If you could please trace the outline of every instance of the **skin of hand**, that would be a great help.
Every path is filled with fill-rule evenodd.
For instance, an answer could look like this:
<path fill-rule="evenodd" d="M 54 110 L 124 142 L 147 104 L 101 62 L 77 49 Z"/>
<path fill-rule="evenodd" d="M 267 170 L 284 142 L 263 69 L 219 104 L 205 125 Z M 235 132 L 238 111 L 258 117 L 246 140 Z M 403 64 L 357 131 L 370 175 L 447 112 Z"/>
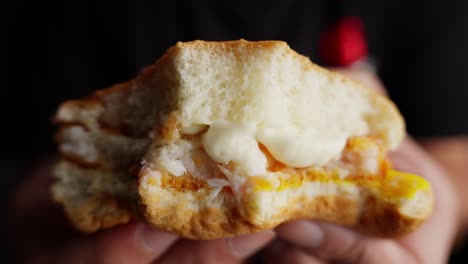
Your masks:
<path fill-rule="evenodd" d="M 81 234 L 73 229 L 60 206 L 52 202 L 49 192 L 49 188 L 52 181 L 51 170 L 53 162 L 47 161 L 38 166 L 18 188 L 11 200 L 7 228 L 9 232 L 9 241 L 14 243 L 13 247 L 16 254 L 15 259 L 12 263 L 32 263 L 43 264 L 63 263 L 72 264 L 79 263 L 108 264 L 130 263 L 134 264 L 155 262 L 160 263 L 240 263 L 259 250 L 273 239 L 276 234 L 272 231 L 268 231 L 246 236 L 206 241 L 187 240 L 176 236 L 150 227 L 143 223 L 134 221 L 128 224 L 90 234 Z"/>
<path fill-rule="evenodd" d="M 459 135 L 457 136 L 434 138 L 427 138 L 419 140 L 419 142 L 428 153 L 444 167 L 450 176 L 459 195 L 459 201 L 468 201 L 468 183 L 467 179 L 468 165 L 468 136 L 464 135 Z M 468 204 L 462 202 L 460 209 L 460 232 L 458 232 L 458 243 L 462 240 L 466 234 L 468 223 Z"/>
<path fill-rule="evenodd" d="M 433 212 L 429 219 L 414 232 L 406 236 L 395 239 L 382 239 L 363 236 L 346 228 L 331 224 L 313 221 L 299 221 L 286 223 L 276 228 L 278 238 L 264 250 L 264 256 L 267 262 L 278 263 L 326 263 L 330 262 L 349 263 L 446 263 L 458 228 L 460 216 L 460 199 L 452 176 L 438 162 L 441 155 L 433 157 L 420 145 L 410 138 L 406 138 L 398 150 L 390 154 L 393 165 L 397 169 L 414 173 L 425 177 L 431 184 L 434 195 L 434 205 Z M 341 72 L 364 83 L 369 86 L 383 92 L 383 86 L 375 75 L 365 69 L 346 69 Z"/>

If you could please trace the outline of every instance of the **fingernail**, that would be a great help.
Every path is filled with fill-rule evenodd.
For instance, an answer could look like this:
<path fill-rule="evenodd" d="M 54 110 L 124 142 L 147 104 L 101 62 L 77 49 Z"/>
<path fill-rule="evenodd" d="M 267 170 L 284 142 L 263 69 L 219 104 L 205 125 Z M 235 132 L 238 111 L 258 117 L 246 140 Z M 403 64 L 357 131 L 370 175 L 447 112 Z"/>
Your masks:
<path fill-rule="evenodd" d="M 156 229 L 146 224 L 142 224 L 139 232 L 140 236 L 140 240 L 143 248 L 148 251 L 158 251 L 165 248 L 178 238 L 176 235 L 164 232 Z"/>
<path fill-rule="evenodd" d="M 324 239 L 324 235 L 322 230 L 320 226 L 316 223 L 307 221 L 297 221 L 293 222 L 287 223 L 277 228 L 278 234 L 285 239 L 298 245 L 307 248 L 318 248 L 322 243 Z"/>
<path fill-rule="evenodd" d="M 266 244 L 275 236 L 275 232 L 271 230 L 266 231 L 250 235 L 247 235 L 231 238 L 226 239 L 227 248 L 234 256 L 239 257 L 245 257 L 253 253 Z"/>

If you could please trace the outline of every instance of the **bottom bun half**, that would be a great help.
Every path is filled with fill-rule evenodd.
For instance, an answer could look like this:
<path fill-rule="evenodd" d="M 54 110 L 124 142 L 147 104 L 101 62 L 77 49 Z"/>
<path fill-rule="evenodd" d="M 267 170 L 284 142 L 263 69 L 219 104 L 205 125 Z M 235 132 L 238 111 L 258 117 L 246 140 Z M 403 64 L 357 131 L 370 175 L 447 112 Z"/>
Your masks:
<path fill-rule="evenodd" d="M 348 227 L 369 235 L 381 237 L 392 237 L 404 235 L 412 231 L 430 215 L 432 203 L 432 195 L 428 184 L 414 189 L 403 198 L 390 196 L 394 193 L 383 190 L 381 186 L 365 184 L 349 181 L 305 181 L 291 188 L 280 188 L 276 190 L 263 190 L 255 186 L 245 193 L 241 199 L 235 196 L 229 188 L 216 190 L 192 181 L 190 176 L 182 176 L 186 179 L 174 179 L 174 176 L 162 176 L 149 172 L 141 176 L 139 191 L 146 220 L 157 228 L 179 234 L 186 238 L 199 239 L 211 239 L 246 234 L 273 228 L 286 221 L 301 219 L 311 219 L 329 222 Z M 399 175 L 395 175 L 388 181 L 401 181 L 400 176 L 406 181 L 426 181 L 419 178 L 412 178 L 403 173 Z M 186 181 L 182 186 L 180 181 Z"/>

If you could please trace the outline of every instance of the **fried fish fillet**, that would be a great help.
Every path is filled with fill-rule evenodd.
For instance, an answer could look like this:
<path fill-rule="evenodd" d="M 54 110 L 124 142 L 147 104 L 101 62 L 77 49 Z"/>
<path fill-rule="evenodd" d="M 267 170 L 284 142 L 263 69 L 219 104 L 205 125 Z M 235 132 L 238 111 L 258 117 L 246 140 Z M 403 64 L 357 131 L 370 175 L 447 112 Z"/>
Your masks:
<path fill-rule="evenodd" d="M 405 134 L 404 122 L 396 107 L 386 98 L 345 77 L 321 68 L 290 49 L 286 43 L 279 41 L 252 42 L 241 40 L 222 42 L 195 41 L 175 44 L 155 64 L 148 67 L 134 79 L 97 92 L 87 98 L 64 102 L 55 116 L 60 127 L 56 137 L 62 158 L 55 170 L 56 180 L 52 188 L 53 198 L 63 205 L 74 225 L 83 232 L 92 232 L 127 222 L 132 218 L 140 218 L 159 229 L 177 233 L 187 238 L 208 239 L 240 235 L 272 228 L 286 221 L 296 219 L 316 219 L 347 226 L 371 235 L 386 237 L 399 236 L 412 231 L 430 215 L 433 200 L 430 184 L 422 177 L 393 170 L 386 153 L 396 148 Z"/>

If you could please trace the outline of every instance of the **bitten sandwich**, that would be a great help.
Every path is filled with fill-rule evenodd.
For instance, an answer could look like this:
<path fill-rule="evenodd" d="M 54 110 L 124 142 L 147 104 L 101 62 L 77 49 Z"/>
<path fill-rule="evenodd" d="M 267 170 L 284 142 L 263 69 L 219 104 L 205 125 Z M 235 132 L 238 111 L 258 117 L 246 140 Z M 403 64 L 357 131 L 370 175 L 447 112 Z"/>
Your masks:
<path fill-rule="evenodd" d="M 314 65 L 309 59 L 294 52 L 286 43 L 279 41 L 252 42 L 240 40 L 223 42 L 196 41 L 175 44 L 155 64 L 148 67 L 134 79 L 96 92 L 87 98 L 63 102 L 56 115 L 59 130 L 56 136 L 62 158 L 55 168 L 56 180 L 52 187 L 53 199 L 62 204 L 75 227 L 84 232 L 91 232 L 125 223 L 134 218 L 142 219 L 156 228 L 194 239 L 208 239 L 240 235 L 270 229 L 288 220 L 301 219 L 316 219 L 350 227 L 363 233 L 384 237 L 393 237 L 411 232 L 431 214 L 432 194 L 429 183 L 421 177 L 393 169 L 386 153 L 398 147 L 405 134 L 404 122 L 395 105 L 386 98 L 352 80 Z"/>

